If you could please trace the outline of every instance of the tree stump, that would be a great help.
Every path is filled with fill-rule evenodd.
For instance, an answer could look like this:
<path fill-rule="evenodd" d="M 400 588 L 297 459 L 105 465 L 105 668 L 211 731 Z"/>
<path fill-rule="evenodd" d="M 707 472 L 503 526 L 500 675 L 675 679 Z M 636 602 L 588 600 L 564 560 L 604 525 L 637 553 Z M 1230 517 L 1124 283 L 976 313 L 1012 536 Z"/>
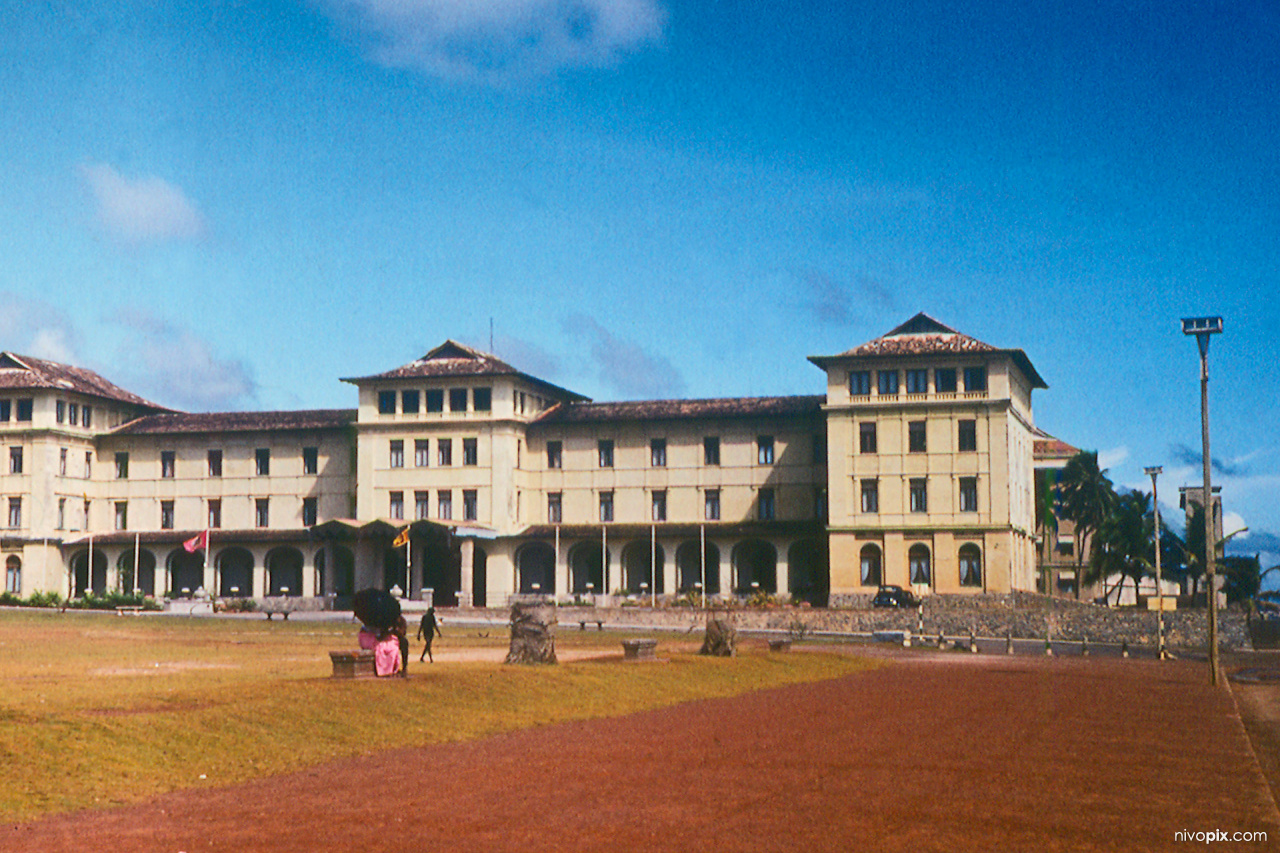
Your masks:
<path fill-rule="evenodd" d="M 728 619 L 711 618 L 707 619 L 704 642 L 699 653 L 703 655 L 729 657 L 736 656 L 736 630 Z"/>
<path fill-rule="evenodd" d="M 558 622 L 555 605 L 543 603 L 514 602 L 511 611 L 511 634 L 509 652 L 505 660 L 507 664 L 556 664 L 555 641 L 555 629 Z"/>

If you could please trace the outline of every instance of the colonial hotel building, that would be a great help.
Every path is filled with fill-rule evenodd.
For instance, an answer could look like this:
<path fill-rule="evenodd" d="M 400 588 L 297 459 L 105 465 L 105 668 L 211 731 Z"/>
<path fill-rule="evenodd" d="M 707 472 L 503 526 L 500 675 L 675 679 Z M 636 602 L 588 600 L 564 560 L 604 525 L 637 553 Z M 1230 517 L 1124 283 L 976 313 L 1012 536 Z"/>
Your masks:
<path fill-rule="evenodd" d="M 399 587 L 414 598 L 430 587 L 437 605 L 500 606 L 514 593 L 674 595 L 701 588 L 712 594 L 781 593 L 826 605 L 855 601 L 882 583 L 913 585 L 921 592 L 960 593 L 1035 588 L 1035 575 L 1032 389 L 1047 387 L 1022 350 L 988 346 L 921 313 L 885 335 L 847 352 L 809 359 L 827 375 L 825 395 L 597 403 L 451 340 L 402 368 L 344 380 L 358 388 L 358 409 L 187 414 L 146 401 L 87 370 L 6 352 L 0 355 L 0 442 L 9 457 L 0 472 L 0 551 L 9 592 L 134 590 L 160 595 L 203 589 L 218 596 L 345 596 L 364 586 Z M 182 543 L 208 529 L 209 549 L 187 552 Z M 407 526 L 408 547 L 393 544 Z"/>

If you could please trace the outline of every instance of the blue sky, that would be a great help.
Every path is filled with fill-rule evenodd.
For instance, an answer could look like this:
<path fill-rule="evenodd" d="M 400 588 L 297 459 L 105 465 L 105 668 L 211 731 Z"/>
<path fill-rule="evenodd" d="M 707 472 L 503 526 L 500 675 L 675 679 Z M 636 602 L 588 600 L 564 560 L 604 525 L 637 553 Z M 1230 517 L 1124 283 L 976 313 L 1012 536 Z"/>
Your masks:
<path fill-rule="evenodd" d="M 820 393 L 823 377 L 805 356 L 839 352 L 883 333 L 919 310 L 995 346 L 1023 348 L 1051 387 L 1034 400 L 1039 426 L 1101 456 L 1118 485 L 1150 487 L 1141 467 L 1162 463 L 1165 512 L 1199 475 L 1198 361 L 1178 318 L 1220 313 L 1227 327 L 1210 352 L 1214 456 L 1231 520 L 1250 527 L 1234 548 L 1280 564 L 1280 420 L 1275 411 L 1280 239 L 1280 10 L 1273 2 L 985 2 L 678 2 L 662 0 L 243 0 L 3 3 L 0 62 L 0 348 L 82 364 L 158 402 L 191 410 L 354 406 L 354 389 L 337 380 L 402 365 L 448 337 L 488 348 L 524 369 L 598 399 Z"/>

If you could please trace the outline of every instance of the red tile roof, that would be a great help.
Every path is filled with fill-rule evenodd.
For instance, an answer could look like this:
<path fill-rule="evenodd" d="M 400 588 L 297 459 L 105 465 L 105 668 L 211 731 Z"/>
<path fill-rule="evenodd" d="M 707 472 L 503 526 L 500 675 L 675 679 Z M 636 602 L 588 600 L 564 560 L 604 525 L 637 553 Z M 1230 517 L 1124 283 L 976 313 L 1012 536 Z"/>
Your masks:
<path fill-rule="evenodd" d="M 356 422 L 357 412 L 351 409 L 329 410 L 279 411 L 273 412 L 188 413 L 170 413 L 149 415 L 124 424 L 112 432 L 113 435 L 177 434 L 201 434 L 205 433 L 324 430 L 344 428 Z"/>
<path fill-rule="evenodd" d="M 156 404 L 115 385 L 93 371 L 52 361 L 7 352 L 0 352 L 0 389 L 26 390 L 31 389 L 47 389 L 60 390 L 130 404 L 160 412 L 169 412 L 174 410 Z"/>
<path fill-rule="evenodd" d="M 963 355 L 973 353 L 1009 355 L 1036 388 L 1048 388 L 1023 351 L 1019 349 L 1001 349 L 963 334 L 922 312 L 882 336 L 834 356 L 812 356 L 809 360 L 824 369 L 837 360 L 910 356 L 930 356 L 944 354 Z"/>
<path fill-rule="evenodd" d="M 483 376 L 514 376 L 544 388 L 559 398 L 584 401 L 588 398 L 522 372 L 493 355 L 475 349 L 448 339 L 419 359 L 386 372 L 369 376 L 341 379 L 352 384 L 419 378 L 441 378 Z"/>

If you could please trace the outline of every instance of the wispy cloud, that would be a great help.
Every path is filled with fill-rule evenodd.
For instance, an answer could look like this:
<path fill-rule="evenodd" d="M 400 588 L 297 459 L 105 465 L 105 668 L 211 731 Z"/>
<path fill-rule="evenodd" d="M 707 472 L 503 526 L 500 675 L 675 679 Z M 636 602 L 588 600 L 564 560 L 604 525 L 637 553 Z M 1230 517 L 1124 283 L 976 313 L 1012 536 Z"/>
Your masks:
<path fill-rule="evenodd" d="M 166 405 L 202 411 L 223 410 L 242 407 L 257 395 L 258 385 L 249 367 L 239 360 L 218 357 L 208 342 L 190 332 L 140 311 L 127 311 L 114 318 L 123 329 L 120 347 L 120 362 L 129 365 L 127 379 L 137 392 Z"/>
<path fill-rule="evenodd" d="M 854 321 L 882 316 L 893 311 L 895 307 L 893 294 L 883 283 L 870 276 L 860 275 L 850 282 L 841 281 L 821 271 L 809 270 L 797 274 L 803 287 L 805 306 L 817 321 L 834 325 L 846 325 Z"/>
<path fill-rule="evenodd" d="M 76 363 L 79 336 L 74 326 L 61 310 L 49 304 L 5 291 L 0 291 L 0 348 L 35 357 L 66 363 Z"/>
<path fill-rule="evenodd" d="M 597 368 L 599 378 L 625 398 L 638 399 L 656 399 L 682 396 L 686 390 L 685 382 L 677 370 L 667 359 L 647 353 L 638 344 L 618 338 L 591 318 L 584 315 L 575 315 L 566 319 L 565 328 L 580 336 L 585 332 L 591 341 L 591 354 Z"/>
<path fill-rule="evenodd" d="M 160 241 L 199 238 L 205 231 L 204 218 L 180 188 L 158 177 L 148 176 L 132 179 L 123 176 L 108 164 L 90 164 L 81 167 L 80 171 L 94 198 L 99 224 L 113 237 L 132 244 Z"/>
<path fill-rule="evenodd" d="M 549 379 L 557 376 L 561 371 L 560 361 L 554 354 L 536 344 L 508 335 L 498 335 L 494 342 L 494 353 L 521 371 L 543 379 Z"/>
<path fill-rule="evenodd" d="M 1098 456 L 1098 467 L 1103 470 L 1111 469 L 1128 459 L 1130 452 L 1127 446 L 1122 445 L 1111 449 L 1099 451 Z"/>
<path fill-rule="evenodd" d="M 660 40 L 667 15 L 657 0 L 317 0 L 319 6 L 368 39 L 371 59 L 389 67 L 414 68 L 439 78 L 492 83 L 543 77 L 564 69 L 609 65 L 628 53 Z"/>
<path fill-rule="evenodd" d="M 1202 454 L 1183 444 L 1175 444 L 1170 447 L 1170 453 L 1177 462 L 1199 469 L 1202 465 Z M 1234 460 L 1227 462 L 1211 456 L 1210 463 L 1213 470 L 1224 476 L 1246 476 L 1249 472 L 1248 467 L 1240 463 L 1244 460 Z"/>

